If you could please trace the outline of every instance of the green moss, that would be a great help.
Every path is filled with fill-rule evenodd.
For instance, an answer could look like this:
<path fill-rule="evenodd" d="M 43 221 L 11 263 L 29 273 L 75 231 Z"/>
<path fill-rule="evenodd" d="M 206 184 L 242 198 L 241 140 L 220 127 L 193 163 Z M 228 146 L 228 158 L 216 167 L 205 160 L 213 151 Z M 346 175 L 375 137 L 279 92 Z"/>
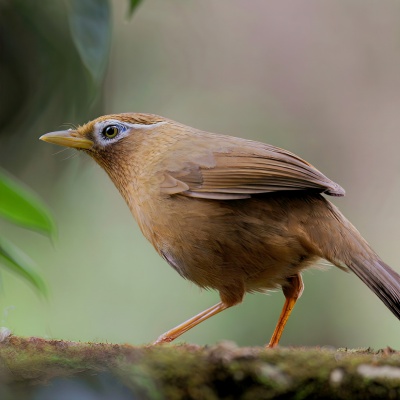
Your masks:
<path fill-rule="evenodd" d="M 256 348 L 239 348 L 231 343 L 223 343 L 209 348 L 190 345 L 147 347 L 98 343 L 79 343 L 10 336 L 0 343 L 0 382 L 20 394 L 29 388 L 29 393 L 49 384 L 53 385 L 61 379 L 78 379 L 91 387 L 101 387 L 105 390 L 127 390 L 141 398 L 158 400 L 166 398 L 179 399 L 232 399 L 236 398 L 251 399 L 257 398 L 270 399 L 288 396 L 298 400 L 327 397 L 340 399 L 375 398 L 400 398 L 400 379 L 387 376 L 366 377 L 357 369 L 362 365 L 400 367 L 400 353 L 387 349 L 376 351 L 365 349 L 285 348 L 270 349 Z M 108 386 L 100 385 L 104 381 L 108 382 Z"/>

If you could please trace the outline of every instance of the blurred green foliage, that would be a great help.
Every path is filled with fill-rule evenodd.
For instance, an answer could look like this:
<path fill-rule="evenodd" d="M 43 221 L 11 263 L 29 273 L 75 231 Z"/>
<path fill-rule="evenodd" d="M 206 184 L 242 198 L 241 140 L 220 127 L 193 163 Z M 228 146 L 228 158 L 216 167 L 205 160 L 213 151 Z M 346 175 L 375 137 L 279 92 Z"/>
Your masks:
<path fill-rule="evenodd" d="M 53 235 L 55 231 L 55 224 L 48 210 L 35 194 L 19 182 L 4 171 L 0 169 L 0 217 L 25 228 L 37 231 L 49 236 Z M 36 288 L 41 295 L 46 295 L 47 291 L 46 287 L 41 277 L 37 274 L 33 268 L 33 262 L 15 245 L 0 234 L 0 264 L 6 267 L 18 276 L 24 278 Z"/>
<path fill-rule="evenodd" d="M 54 234 L 54 223 L 49 213 L 44 205 L 37 197 L 14 178 L 13 178 L 4 171 L 0 169 L 0 216 L 9 220 L 14 223 L 21 225 L 26 228 L 33 229 L 48 235 Z"/>
<path fill-rule="evenodd" d="M 129 10 L 129 15 L 131 16 L 135 10 L 137 6 L 141 3 L 142 0 L 129 0 L 129 5 L 130 3 Z"/>
<path fill-rule="evenodd" d="M 70 10 L 68 14 L 71 36 L 83 64 L 87 69 L 94 82 L 95 87 L 101 84 L 107 62 L 110 42 L 111 29 L 110 22 L 110 13 L 108 0 L 69 0 Z"/>

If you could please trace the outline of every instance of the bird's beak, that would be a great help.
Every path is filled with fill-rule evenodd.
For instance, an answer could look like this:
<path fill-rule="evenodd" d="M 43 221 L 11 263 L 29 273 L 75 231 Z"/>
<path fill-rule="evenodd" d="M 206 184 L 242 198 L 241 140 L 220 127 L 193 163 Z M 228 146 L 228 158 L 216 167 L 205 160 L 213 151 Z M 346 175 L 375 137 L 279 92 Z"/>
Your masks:
<path fill-rule="evenodd" d="M 94 142 L 89 139 L 77 136 L 77 131 L 73 130 L 67 130 L 65 131 L 61 131 L 51 132 L 41 136 L 39 139 L 44 141 L 50 143 L 58 145 L 78 149 L 89 149 L 93 146 Z"/>

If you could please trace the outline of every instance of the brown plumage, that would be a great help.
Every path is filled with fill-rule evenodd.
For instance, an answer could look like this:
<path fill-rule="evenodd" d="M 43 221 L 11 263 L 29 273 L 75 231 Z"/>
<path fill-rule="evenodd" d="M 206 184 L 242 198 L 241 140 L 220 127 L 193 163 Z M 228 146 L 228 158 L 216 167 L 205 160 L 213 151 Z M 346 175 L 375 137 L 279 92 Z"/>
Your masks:
<path fill-rule="evenodd" d="M 234 137 L 204 132 L 156 115 L 127 113 L 103 116 L 75 130 L 50 133 L 40 137 L 44 141 L 84 150 L 106 171 L 124 198 L 144 235 L 153 245 L 156 250 L 180 275 L 202 287 L 209 287 L 220 291 L 221 302 L 162 335 L 155 343 L 171 341 L 207 318 L 242 301 L 245 293 L 282 287 L 286 301 L 269 347 L 277 345 L 290 312 L 304 289 L 300 272 L 322 258 L 343 269 L 349 268 L 371 289 L 400 320 L 400 276 L 383 262 L 340 211 L 322 195 L 343 196 L 344 190 L 326 177 L 310 164 L 290 152 L 270 145 Z"/>

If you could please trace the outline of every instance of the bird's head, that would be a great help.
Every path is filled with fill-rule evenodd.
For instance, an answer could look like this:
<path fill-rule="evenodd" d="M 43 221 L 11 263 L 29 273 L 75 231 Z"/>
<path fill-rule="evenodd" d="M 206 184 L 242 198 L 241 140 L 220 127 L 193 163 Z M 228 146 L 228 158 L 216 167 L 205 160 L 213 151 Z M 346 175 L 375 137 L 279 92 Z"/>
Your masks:
<path fill-rule="evenodd" d="M 46 142 L 83 151 L 92 157 L 108 174 L 118 189 L 128 202 L 130 198 L 129 188 L 134 178 L 145 163 L 149 163 L 154 158 L 154 148 L 158 147 L 154 144 L 160 141 L 164 142 L 167 135 L 163 135 L 168 129 L 168 125 L 174 124 L 174 121 L 152 114 L 127 113 L 102 116 L 77 128 L 63 131 L 51 132 L 41 136 L 40 139 Z"/>
<path fill-rule="evenodd" d="M 41 136 L 40 139 L 46 142 L 71 148 L 84 151 L 92 157 L 108 172 L 124 165 L 129 165 L 138 148 L 142 143 L 146 143 L 146 139 L 160 132 L 162 126 L 173 122 L 165 118 L 152 114 L 124 113 L 103 116 L 96 119 L 74 129 L 62 131 L 51 132 Z"/>
<path fill-rule="evenodd" d="M 101 154 L 132 146 L 137 143 L 144 133 L 149 133 L 154 129 L 169 122 L 166 118 L 151 114 L 123 113 L 103 116 L 96 119 L 74 129 L 62 131 L 51 132 L 41 136 L 40 139 L 46 142 L 85 151 L 95 157 L 97 153 Z"/>

